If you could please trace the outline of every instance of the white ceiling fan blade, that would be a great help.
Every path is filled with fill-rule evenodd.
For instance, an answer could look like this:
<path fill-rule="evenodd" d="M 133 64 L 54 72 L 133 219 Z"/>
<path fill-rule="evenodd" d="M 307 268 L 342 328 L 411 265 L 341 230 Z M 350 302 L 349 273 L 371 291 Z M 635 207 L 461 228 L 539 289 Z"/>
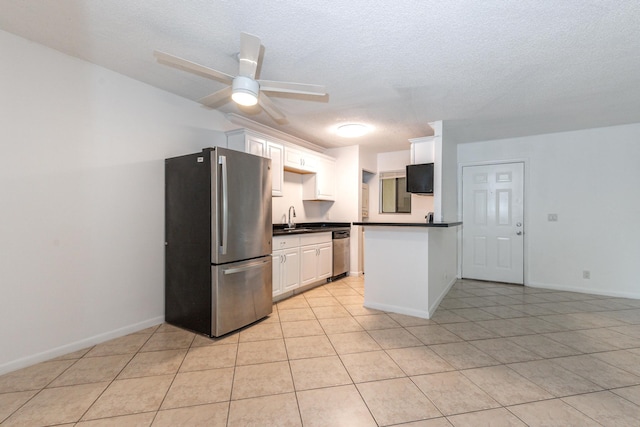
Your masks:
<path fill-rule="evenodd" d="M 232 88 L 233 87 L 229 86 L 200 99 L 197 101 L 200 103 L 207 106 L 212 107 L 220 102 L 226 98 L 228 100 L 232 93 Z"/>
<path fill-rule="evenodd" d="M 261 40 L 256 36 L 243 32 L 241 35 L 239 62 L 239 75 L 248 77 L 254 80 L 260 52 Z"/>
<path fill-rule="evenodd" d="M 263 92 L 259 94 L 258 102 L 265 112 L 271 116 L 275 121 L 280 122 L 284 122 L 286 119 L 285 115 L 284 115 Z"/>
<path fill-rule="evenodd" d="M 322 96 L 326 95 L 326 90 L 324 86 L 318 85 L 286 82 L 263 80 L 258 80 L 261 90 L 265 91 L 289 93 L 299 94 L 314 95 Z"/>
<path fill-rule="evenodd" d="M 154 55 L 159 63 L 189 72 L 203 77 L 217 80 L 230 85 L 232 84 L 234 76 L 210 68 L 176 56 L 160 51 L 154 51 Z"/>

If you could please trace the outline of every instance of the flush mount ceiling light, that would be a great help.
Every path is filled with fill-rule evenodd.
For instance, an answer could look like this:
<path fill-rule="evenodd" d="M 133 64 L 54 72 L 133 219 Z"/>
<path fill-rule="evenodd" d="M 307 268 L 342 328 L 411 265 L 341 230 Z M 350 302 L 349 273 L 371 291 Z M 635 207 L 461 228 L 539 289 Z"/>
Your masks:
<path fill-rule="evenodd" d="M 345 124 L 338 126 L 337 131 L 337 135 L 343 137 L 350 138 L 362 136 L 369 132 L 370 128 L 366 125 L 355 123 L 348 123 L 350 124 Z"/>
<path fill-rule="evenodd" d="M 233 81 L 232 86 L 232 96 L 233 101 L 240 105 L 247 106 L 251 106 L 256 105 L 258 101 L 259 85 L 257 81 L 245 76 L 236 76 Z"/>

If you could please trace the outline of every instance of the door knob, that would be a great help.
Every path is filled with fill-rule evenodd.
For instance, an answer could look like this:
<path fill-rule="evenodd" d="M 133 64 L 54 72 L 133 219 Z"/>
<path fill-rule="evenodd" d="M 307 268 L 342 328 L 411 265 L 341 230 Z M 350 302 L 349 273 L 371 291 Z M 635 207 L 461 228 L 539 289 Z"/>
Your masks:
<path fill-rule="evenodd" d="M 524 233 L 521 231 L 517 231 L 516 233 L 517 235 L 521 235 Z"/>

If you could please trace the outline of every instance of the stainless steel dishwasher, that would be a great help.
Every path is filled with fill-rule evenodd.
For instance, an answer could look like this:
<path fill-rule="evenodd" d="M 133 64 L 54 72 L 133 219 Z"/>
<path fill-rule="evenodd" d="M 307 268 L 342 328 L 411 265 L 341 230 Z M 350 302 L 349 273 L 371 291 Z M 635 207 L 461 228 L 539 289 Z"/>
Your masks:
<path fill-rule="evenodd" d="M 347 275 L 348 273 L 350 262 L 350 230 L 332 231 L 333 247 L 333 269 L 332 276 L 328 281 L 332 281 Z"/>

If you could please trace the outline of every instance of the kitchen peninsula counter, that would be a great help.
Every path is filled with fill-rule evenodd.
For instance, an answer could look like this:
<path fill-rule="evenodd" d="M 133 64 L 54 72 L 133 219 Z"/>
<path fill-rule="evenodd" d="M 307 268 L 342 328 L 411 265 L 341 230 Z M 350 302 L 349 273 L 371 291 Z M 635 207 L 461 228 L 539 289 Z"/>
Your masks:
<path fill-rule="evenodd" d="M 354 225 L 364 226 L 365 232 L 365 248 L 364 252 L 365 290 L 364 307 L 429 319 L 433 315 L 439 304 L 456 280 L 457 270 L 457 233 L 461 222 L 407 223 L 353 222 Z"/>
<path fill-rule="evenodd" d="M 406 223 L 384 222 L 353 222 L 353 225 L 366 226 L 378 226 L 411 227 L 432 227 L 437 228 L 448 227 L 452 227 L 462 225 L 461 220 L 456 222 L 435 222 L 429 223 L 425 222 L 419 223 Z"/>

